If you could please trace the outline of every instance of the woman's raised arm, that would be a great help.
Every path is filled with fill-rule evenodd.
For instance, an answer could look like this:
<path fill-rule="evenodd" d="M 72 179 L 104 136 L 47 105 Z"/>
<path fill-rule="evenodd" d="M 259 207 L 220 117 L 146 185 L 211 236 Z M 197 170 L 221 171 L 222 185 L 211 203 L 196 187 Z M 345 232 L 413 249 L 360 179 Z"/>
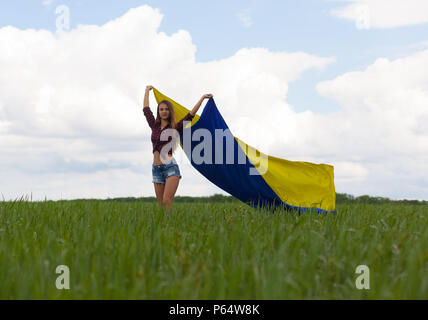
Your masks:
<path fill-rule="evenodd" d="M 182 131 L 183 129 L 183 122 L 186 121 L 192 121 L 193 118 L 200 107 L 202 103 L 205 98 L 210 98 L 214 95 L 210 94 L 205 94 L 205 95 L 200 98 L 200 99 L 191 111 L 183 118 L 177 123 L 177 129 L 178 131 Z"/>
<path fill-rule="evenodd" d="M 146 87 L 144 99 L 144 104 L 143 111 L 150 128 L 153 128 L 153 126 L 155 123 L 155 119 L 153 114 L 149 106 L 149 93 L 150 91 L 153 87 L 149 85 L 149 86 Z"/>
<path fill-rule="evenodd" d="M 204 95 L 203 95 L 194 107 L 190 112 L 191 115 L 194 116 L 195 116 L 196 113 L 200 107 L 204 99 L 207 98 L 209 99 L 210 98 L 214 95 L 210 94 L 206 94 Z"/>

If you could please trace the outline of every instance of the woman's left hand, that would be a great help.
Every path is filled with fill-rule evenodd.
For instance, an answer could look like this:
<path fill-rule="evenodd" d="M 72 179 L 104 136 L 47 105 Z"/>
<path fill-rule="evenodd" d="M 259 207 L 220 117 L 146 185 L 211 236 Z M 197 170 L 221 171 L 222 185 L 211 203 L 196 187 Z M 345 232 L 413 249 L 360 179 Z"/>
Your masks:
<path fill-rule="evenodd" d="M 206 98 L 208 98 L 208 99 L 213 97 L 213 95 L 211 94 L 207 94 L 203 95 L 204 100 Z"/>

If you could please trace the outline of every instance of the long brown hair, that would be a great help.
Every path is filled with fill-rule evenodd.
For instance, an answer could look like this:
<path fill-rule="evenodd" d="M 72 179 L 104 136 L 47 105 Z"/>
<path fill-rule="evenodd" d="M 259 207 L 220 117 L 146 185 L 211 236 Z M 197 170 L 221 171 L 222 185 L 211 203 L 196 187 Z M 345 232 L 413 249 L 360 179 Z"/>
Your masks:
<path fill-rule="evenodd" d="M 161 125 L 161 119 L 160 115 L 159 110 L 161 104 L 166 104 L 169 110 L 169 115 L 168 120 L 170 125 L 172 129 L 177 129 L 176 116 L 173 106 L 171 102 L 167 100 L 163 100 L 159 102 L 157 109 L 157 114 L 156 118 L 155 123 Z M 173 143 L 172 148 L 172 153 L 174 153 L 178 145 L 180 138 L 181 137 L 177 136 L 177 140 Z"/>
<path fill-rule="evenodd" d="M 160 125 L 161 123 L 161 119 L 159 111 L 159 108 L 161 104 L 166 104 L 169 110 L 169 116 L 168 120 L 170 124 L 171 128 L 176 129 L 177 127 L 176 121 L 176 117 L 174 109 L 171 102 L 167 100 L 164 100 L 160 101 L 157 107 L 157 114 L 155 122 Z"/>

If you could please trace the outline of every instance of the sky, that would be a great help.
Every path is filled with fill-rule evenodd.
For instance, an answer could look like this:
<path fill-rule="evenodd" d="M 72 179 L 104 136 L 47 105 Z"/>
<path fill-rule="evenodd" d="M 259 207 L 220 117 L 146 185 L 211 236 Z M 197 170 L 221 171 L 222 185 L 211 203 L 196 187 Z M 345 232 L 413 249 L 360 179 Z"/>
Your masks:
<path fill-rule="evenodd" d="M 212 93 L 220 111 L 233 134 L 263 152 L 287 160 L 329 164 L 334 166 L 336 192 L 402 199 L 428 200 L 428 75 L 425 71 L 428 61 L 428 0 L 402 0 L 204 1 L 176 1 L 15 0 L 0 2 L 0 192 L 3 199 L 12 200 L 28 194 L 33 200 L 154 196 L 151 167 L 153 161 L 150 131 L 141 109 L 145 86 L 150 84 L 190 110 L 204 93 Z M 207 180 L 191 166 L 180 149 L 175 156 L 182 175 L 176 195 L 206 196 L 224 192 Z M 152 94 L 150 104 L 154 111 L 157 103 Z M 202 112 L 206 99 L 198 113 Z"/>

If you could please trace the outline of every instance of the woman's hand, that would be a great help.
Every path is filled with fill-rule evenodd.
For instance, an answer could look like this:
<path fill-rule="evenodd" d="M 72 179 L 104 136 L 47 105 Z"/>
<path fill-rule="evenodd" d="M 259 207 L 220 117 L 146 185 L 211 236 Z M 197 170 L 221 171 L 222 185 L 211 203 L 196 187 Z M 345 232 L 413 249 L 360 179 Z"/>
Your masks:
<path fill-rule="evenodd" d="M 203 99 L 207 98 L 208 99 L 213 97 L 213 95 L 211 94 L 205 94 L 204 96 L 203 94 Z"/>
<path fill-rule="evenodd" d="M 149 93 L 152 88 L 153 90 L 153 86 L 149 85 L 147 85 L 146 88 L 144 98 L 144 103 L 143 101 L 144 108 L 147 107 L 149 107 Z"/>

